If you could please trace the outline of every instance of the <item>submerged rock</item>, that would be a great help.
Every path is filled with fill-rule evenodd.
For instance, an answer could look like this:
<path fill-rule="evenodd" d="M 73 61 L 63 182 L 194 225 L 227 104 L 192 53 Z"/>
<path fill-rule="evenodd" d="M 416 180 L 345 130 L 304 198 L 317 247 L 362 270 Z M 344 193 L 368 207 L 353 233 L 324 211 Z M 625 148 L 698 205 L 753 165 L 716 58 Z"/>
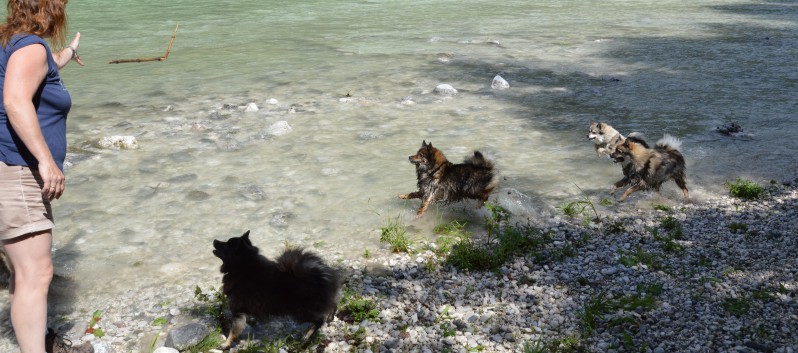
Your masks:
<path fill-rule="evenodd" d="M 139 147 L 137 140 L 134 136 L 111 136 L 100 139 L 97 144 L 100 148 L 111 149 L 138 149 Z"/>
<path fill-rule="evenodd" d="M 244 110 L 246 112 L 255 112 L 259 110 L 258 106 L 254 103 L 248 103 Z"/>
<path fill-rule="evenodd" d="M 441 95 L 454 95 L 458 94 L 458 91 L 452 86 L 448 84 L 440 84 L 434 89 L 434 93 Z"/>
<path fill-rule="evenodd" d="M 504 90 L 505 89 L 509 89 L 510 87 L 509 83 L 503 78 L 499 75 L 496 75 L 493 80 L 491 86 L 494 89 Z"/>
<path fill-rule="evenodd" d="M 413 97 L 411 96 L 405 96 L 400 100 L 400 104 L 403 105 L 415 105 L 416 103 L 413 99 Z"/>
<path fill-rule="evenodd" d="M 280 136 L 285 135 L 291 132 L 292 128 L 290 124 L 286 121 L 278 121 L 267 128 L 265 132 L 264 131 L 265 135 L 276 136 Z"/>
<path fill-rule="evenodd" d="M 266 198 L 266 194 L 264 190 L 259 186 L 254 184 L 244 185 L 239 187 L 239 193 L 246 199 L 250 201 L 254 201 L 261 200 Z"/>
<path fill-rule="evenodd" d="M 212 196 L 206 192 L 198 190 L 192 190 L 187 194 L 186 199 L 193 201 L 203 201 L 208 199 Z"/>

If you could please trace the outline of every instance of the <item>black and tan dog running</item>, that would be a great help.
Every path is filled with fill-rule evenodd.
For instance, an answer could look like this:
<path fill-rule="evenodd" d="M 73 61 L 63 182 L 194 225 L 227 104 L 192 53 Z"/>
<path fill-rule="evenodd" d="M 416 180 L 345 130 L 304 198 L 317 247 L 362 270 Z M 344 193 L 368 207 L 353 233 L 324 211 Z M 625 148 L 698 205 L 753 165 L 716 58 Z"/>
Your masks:
<path fill-rule="evenodd" d="M 645 141 L 633 136 L 627 137 L 623 144 L 618 146 L 611 156 L 617 162 L 630 163 L 628 169 L 624 166 L 624 178 L 615 184 L 612 192 L 628 184 L 633 184 L 623 194 L 619 200 L 623 201 L 632 193 L 640 190 L 653 189 L 658 193 L 662 184 L 667 181 L 673 179 L 683 193 L 685 199 L 689 198 L 685 179 L 686 175 L 686 168 L 684 156 L 679 150 L 681 143 L 679 139 L 667 134 L 655 144 L 654 148 L 649 148 Z"/>
<path fill-rule="evenodd" d="M 324 263 L 318 255 L 301 249 L 287 249 L 274 261 L 259 254 L 259 249 L 251 244 L 248 231 L 239 237 L 233 237 L 226 241 L 213 240 L 213 254 L 222 260 L 220 271 L 224 274 L 222 291 L 227 296 L 229 307 L 233 316 L 233 322 L 226 340 L 220 348 L 224 350 L 229 349 L 245 327 L 247 314 L 259 319 L 266 319 L 272 316 L 288 316 L 299 322 L 309 322 L 313 325 L 303 337 L 306 342 L 326 321 L 330 321 L 335 314 L 341 281 L 339 273 Z"/>
<path fill-rule="evenodd" d="M 409 161 L 415 165 L 416 170 L 418 191 L 400 195 L 400 199 L 421 199 L 421 205 L 417 212 L 417 217 L 422 217 L 430 205 L 434 202 L 454 202 L 466 199 L 478 199 L 478 204 L 477 208 L 481 208 L 488 199 L 490 194 L 498 186 L 499 178 L 494 172 L 494 163 L 487 159 L 478 151 L 474 151 L 473 155 L 460 164 L 456 164 L 449 162 L 441 151 L 423 140 L 421 147 L 416 154 L 409 157 Z"/>

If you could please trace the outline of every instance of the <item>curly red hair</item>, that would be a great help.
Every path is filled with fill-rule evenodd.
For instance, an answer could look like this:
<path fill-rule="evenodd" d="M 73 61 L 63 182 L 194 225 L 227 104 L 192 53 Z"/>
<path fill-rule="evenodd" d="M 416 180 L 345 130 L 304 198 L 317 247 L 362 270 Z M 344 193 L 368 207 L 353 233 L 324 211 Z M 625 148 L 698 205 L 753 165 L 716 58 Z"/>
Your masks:
<path fill-rule="evenodd" d="M 7 9 L 7 16 L 6 23 L 0 25 L 0 41 L 4 47 L 7 45 L 13 35 L 25 33 L 32 34 L 45 38 L 49 38 L 53 45 L 60 48 L 64 46 L 66 41 L 65 37 L 66 23 L 67 25 L 66 5 L 69 0 L 8 0 Z"/>

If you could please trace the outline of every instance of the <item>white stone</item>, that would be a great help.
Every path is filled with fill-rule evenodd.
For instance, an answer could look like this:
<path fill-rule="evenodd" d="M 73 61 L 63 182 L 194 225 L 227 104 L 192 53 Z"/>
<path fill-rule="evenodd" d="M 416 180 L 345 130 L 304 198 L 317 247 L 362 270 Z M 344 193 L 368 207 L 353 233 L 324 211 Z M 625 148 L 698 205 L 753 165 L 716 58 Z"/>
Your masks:
<path fill-rule="evenodd" d="M 278 121 L 267 128 L 266 133 L 273 136 L 280 136 L 285 135 L 291 132 L 292 128 L 290 124 L 286 121 Z"/>
<path fill-rule="evenodd" d="M 454 87 L 448 84 L 439 84 L 434 90 L 435 94 L 446 95 L 456 95 L 458 92 Z"/>
<path fill-rule="evenodd" d="M 138 142 L 134 136 L 109 136 L 107 137 L 103 137 L 98 143 L 99 147 L 110 149 L 135 149 L 139 148 Z"/>
<path fill-rule="evenodd" d="M 258 106 L 254 103 L 248 103 L 244 111 L 247 112 L 255 112 L 259 110 Z"/>
<path fill-rule="evenodd" d="M 509 83 L 503 78 L 499 75 L 496 75 L 493 80 L 491 86 L 494 89 L 504 90 L 505 89 L 509 89 L 510 87 Z"/>

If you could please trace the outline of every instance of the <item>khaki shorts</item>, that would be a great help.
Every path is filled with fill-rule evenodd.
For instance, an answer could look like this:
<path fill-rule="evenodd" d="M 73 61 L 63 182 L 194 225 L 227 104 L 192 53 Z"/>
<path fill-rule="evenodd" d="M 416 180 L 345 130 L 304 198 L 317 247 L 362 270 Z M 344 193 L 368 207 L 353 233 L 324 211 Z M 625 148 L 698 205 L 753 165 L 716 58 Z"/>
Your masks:
<path fill-rule="evenodd" d="M 53 216 L 50 202 L 42 196 L 41 179 L 36 171 L 24 166 L 10 166 L 0 161 L 0 240 L 5 240 L 54 228 Z"/>

